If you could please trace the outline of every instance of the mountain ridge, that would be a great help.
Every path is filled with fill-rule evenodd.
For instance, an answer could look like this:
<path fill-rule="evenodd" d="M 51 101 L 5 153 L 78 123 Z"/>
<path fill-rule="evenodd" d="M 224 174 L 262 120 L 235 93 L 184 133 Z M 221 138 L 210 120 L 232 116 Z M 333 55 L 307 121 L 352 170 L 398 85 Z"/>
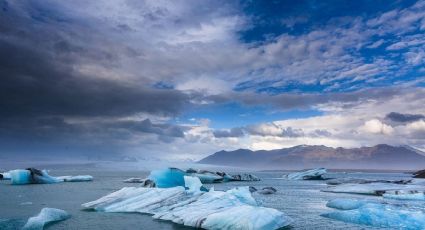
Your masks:
<path fill-rule="evenodd" d="M 254 151 L 247 149 L 239 149 L 232 151 L 221 150 L 198 161 L 198 163 L 218 165 L 281 169 L 297 169 L 318 167 L 339 168 L 376 169 L 421 169 L 425 168 L 425 153 L 410 146 L 393 146 L 385 144 L 379 144 L 374 146 L 354 148 L 330 147 L 323 145 L 299 145 L 287 148 L 271 150 L 262 150 Z"/>

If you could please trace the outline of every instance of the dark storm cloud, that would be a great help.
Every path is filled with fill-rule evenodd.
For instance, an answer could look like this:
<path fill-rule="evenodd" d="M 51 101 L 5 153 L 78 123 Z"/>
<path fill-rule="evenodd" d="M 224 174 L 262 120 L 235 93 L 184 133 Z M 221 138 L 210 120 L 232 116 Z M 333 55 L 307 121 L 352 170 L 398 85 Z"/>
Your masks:
<path fill-rule="evenodd" d="M 226 103 L 230 101 L 234 101 L 251 106 L 256 106 L 258 105 L 263 106 L 267 105 L 276 110 L 307 109 L 321 104 L 334 103 L 339 103 L 346 107 L 348 107 L 362 103 L 368 100 L 379 100 L 388 99 L 398 95 L 402 94 L 404 89 L 401 87 L 395 87 L 391 88 L 375 88 L 360 90 L 352 92 L 340 93 L 322 93 L 296 94 L 292 93 L 275 95 L 261 94 L 250 92 L 234 92 L 226 94 L 208 96 L 204 96 L 204 100 L 216 103 Z M 422 95 L 418 92 L 418 98 Z M 202 97 L 198 93 L 197 97 Z"/>
<path fill-rule="evenodd" d="M 390 112 L 392 113 L 387 114 L 385 118 L 395 122 L 404 122 L 402 123 L 408 122 L 412 122 L 417 121 L 423 119 L 425 119 L 425 116 L 421 114 L 405 114 L 394 112 Z"/>

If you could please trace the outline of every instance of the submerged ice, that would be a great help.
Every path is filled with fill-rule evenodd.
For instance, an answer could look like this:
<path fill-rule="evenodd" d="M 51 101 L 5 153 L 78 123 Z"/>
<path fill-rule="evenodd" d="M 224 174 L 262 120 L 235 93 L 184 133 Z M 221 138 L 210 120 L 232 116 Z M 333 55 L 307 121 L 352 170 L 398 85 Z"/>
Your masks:
<path fill-rule="evenodd" d="M 43 208 L 40 213 L 36 216 L 29 218 L 27 222 L 23 228 L 25 230 L 41 230 L 43 229 L 45 225 L 50 223 L 64 220 L 69 218 L 71 216 L 65 211 L 60 209 L 50 208 Z"/>
<path fill-rule="evenodd" d="M 277 210 L 258 206 L 254 198 L 252 197 L 248 187 L 242 187 L 236 188 L 226 191 L 216 191 L 212 190 L 208 192 L 200 190 L 202 184 L 197 177 L 183 176 L 184 186 L 161 188 L 127 187 L 96 200 L 82 205 L 86 210 L 93 210 L 103 212 L 135 212 L 153 214 L 153 218 L 164 220 L 168 220 L 176 223 L 199 228 L 210 229 L 277 229 L 288 225 L 293 221 L 283 213 Z"/>
<path fill-rule="evenodd" d="M 414 208 L 407 206 L 386 204 L 373 201 L 366 201 L 351 199 L 336 199 L 328 202 L 327 206 L 333 208 L 340 210 L 324 214 L 321 216 L 341 221 L 389 229 L 407 229 L 416 230 L 425 229 L 425 213 L 423 209 Z"/>

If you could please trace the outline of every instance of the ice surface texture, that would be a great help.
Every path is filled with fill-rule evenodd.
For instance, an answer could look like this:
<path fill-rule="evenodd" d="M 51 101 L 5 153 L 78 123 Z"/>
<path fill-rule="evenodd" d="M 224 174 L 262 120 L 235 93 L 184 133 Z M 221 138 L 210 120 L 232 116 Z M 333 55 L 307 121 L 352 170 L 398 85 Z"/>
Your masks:
<path fill-rule="evenodd" d="M 36 216 L 29 218 L 28 221 L 23 228 L 25 230 L 42 230 L 46 224 L 63 220 L 68 219 L 70 216 L 67 212 L 59 209 L 51 208 L 43 208 L 40 213 Z"/>
<path fill-rule="evenodd" d="M 277 229 L 288 225 L 293 221 L 283 213 L 274 209 L 257 206 L 256 202 L 249 191 L 249 187 L 242 187 L 233 189 L 226 191 L 212 191 L 206 192 L 198 191 L 201 185 L 198 178 L 190 177 L 185 177 L 187 190 L 182 186 L 166 188 L 127 187 L 96 200 L 82 205 L 85 209 L 106 212 L 135 212 L 153 214 L 153 218 L 164 220 L 168 220 L 176 223 L 199 228 L 210 229 Z"/>
<path fill-rule="evenodd" d="M 327 171 L 325 168 L 316 168 L 318 169 L 313 169 L 305 171 L 300 172 L 296 172 L 285 175 L 286 178 L 290 180 L 320 180 L 325 178 L 321 177 L 328 172 Z"/>
<path fill-rule="evenodd" d="M 418 230 L 425 229 L 425 212 L 421 209 L 398 205 L 385 204 L 377 202 L 366 201 L 362 201 L 351 199 L 336 199 L 328 202 L 327 206 L 329 207 L 338 209 L 343 211 L 337 211 L 324 214 L 321 216 L 341 221 L 389 229 L 403 229 Z"/>

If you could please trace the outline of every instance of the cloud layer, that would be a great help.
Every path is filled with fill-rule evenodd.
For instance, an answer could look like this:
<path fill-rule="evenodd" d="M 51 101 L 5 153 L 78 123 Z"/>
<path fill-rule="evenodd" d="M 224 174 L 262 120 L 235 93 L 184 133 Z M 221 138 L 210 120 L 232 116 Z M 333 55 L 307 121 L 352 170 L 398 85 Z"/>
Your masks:
<path fill-rule="evenodd" d="M 385 7 L 377 7 L 361 13 L 349 10 L 341 4 L 301 2 L 297 4 L 285 2 L 263 4 L 255 1 L 247 3 L 235 1 L 42 1 L 16 1 L 0 0 L 0 144 L 6 147 L 0 153 L 5 158 L 18 158 L 73 155 L 77 157 L 102 156 L 158 156 L 170 159 L 197 159 L 216 150 L 237 148 L 268 149 L 304 144 L 320 144 L 350 147 L 380 143 L 405 144 L 424 149 L 425 86 L 425 1 L 402 3 L 395 1 Z M 247 119 L 247 125 L 218 125 L 229 103 L 244 108 L 232 110 L 236 119 Z M 263 11 L 269 8 L 290 9 L 295 15 Z M 306 115 L 307 111 L 316 111 L 314 116 Z M 291 117 L 273 115 L 293 113 Z M 197 111 L 207 111 L 211 116 Z"/>

